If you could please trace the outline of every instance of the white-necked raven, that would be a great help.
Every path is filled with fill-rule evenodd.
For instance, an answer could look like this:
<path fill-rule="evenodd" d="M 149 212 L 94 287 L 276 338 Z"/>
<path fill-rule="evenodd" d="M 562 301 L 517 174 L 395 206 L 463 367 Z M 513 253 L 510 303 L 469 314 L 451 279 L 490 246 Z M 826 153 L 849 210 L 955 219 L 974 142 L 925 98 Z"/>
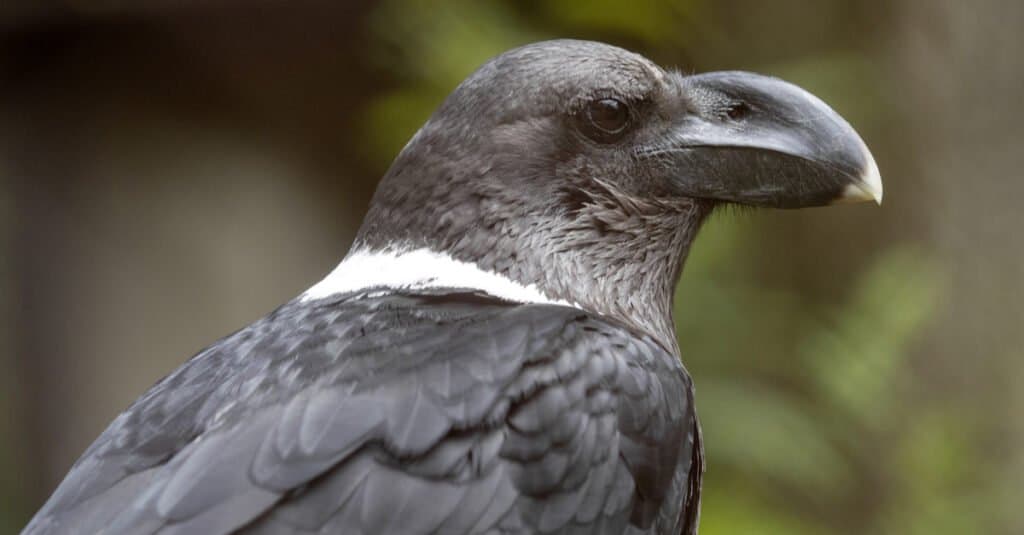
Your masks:
<path fill-rule="evenodd" d="M 336 270 L 297 299 L 204 350 L 148 391 L 102 433 L 27 527 L 25 533 L 180 533 L 483 534 L 488 533 L 683 534 L 696 532 L 703 459 L 691 381 L 681 362 L 671 318 L 673 290 L 694 235 L 713 208 L 724 203 L 789 208 L 882 198 L 880 175 L 863 141 L 843 119 L 811 94 L 777 79 L 737 71 L 695 75 L 663 70 L 641 56 L 602 43 L 561 40 L 524 46 L 493 58 L 462 83 L 404 148 L 382 180 L 352 249 Z"/>

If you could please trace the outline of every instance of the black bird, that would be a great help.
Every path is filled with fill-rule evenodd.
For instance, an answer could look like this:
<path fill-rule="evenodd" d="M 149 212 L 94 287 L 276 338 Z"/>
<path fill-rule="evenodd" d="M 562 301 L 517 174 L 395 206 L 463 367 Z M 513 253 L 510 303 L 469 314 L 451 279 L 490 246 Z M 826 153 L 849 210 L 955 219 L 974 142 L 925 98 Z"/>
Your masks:
<path fill-rule="evenodd" d="M 715 206 L 727 203 L 790 208 L 882 198 L 878 170 L 864 143 L 848 124 L 815 96 L 777 79 L 736 71 L 687 76 L 660 68 L 639 55 L 599 43 L 561 40 L 524 46 L 490 60 L 461 84 L 403 149 L 381 182 L 350 253 L 326 279 L 259 321 L 213 344 L 153 387 L 113 422 L 81 457 L 24 533 L 197 533 L 482 534 L 486 533 L 681 534 L 696 533 L 703 457 L 691 381 L 681 362 L 671 317 L 673 289 L 698 228 Z"/>

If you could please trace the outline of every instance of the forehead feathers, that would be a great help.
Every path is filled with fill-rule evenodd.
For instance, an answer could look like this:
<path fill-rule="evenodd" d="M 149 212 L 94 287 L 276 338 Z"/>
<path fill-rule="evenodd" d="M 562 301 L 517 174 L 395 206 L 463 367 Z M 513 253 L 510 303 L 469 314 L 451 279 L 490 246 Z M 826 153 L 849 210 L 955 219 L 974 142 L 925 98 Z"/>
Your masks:
<path fill-rule="evenodd" d="M 494 119 L 499 123 L 562 112 L 577 99 L 612 96 L 625 99 L 641 99 L 650 93 L 654 87 L 664 81 L 665 74 L 658 66 L 641 56 L 617 47 L 594 42 L 567 40 L 558 40 L 538 43 L 511 50 L 485 63 L 456 89 L 439 110 L 441 115 L 469 115 Z"/>

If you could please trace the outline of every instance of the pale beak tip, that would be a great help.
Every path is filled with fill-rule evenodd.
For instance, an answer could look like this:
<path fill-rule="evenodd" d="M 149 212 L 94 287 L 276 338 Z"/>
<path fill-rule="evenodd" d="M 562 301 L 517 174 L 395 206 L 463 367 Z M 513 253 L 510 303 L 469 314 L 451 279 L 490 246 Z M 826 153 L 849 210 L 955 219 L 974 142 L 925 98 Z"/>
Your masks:
<path fill-rule="evenodd" d="M 866 163 L 864 170 L 856 182 L 847 185 L 842 194 L 836 199 L 835 203 L 839 204 L 844 203 L 853 203 L 870 201 L 874 201 L 877 205 L 881 205 L 883 197 L 883 185 L 878 167 L 873 157 L 865 145 L 863 149 Z"/>

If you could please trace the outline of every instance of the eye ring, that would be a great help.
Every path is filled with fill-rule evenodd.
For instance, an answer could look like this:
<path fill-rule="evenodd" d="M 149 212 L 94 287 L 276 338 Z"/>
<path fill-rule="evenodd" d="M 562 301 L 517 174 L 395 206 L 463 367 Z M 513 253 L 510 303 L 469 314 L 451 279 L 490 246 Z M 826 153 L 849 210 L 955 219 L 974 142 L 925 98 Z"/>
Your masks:
<path fill-rule="evenodd" d="M 600 98 L 589 101 L 585 106 L 580 115 L 582 120 L 581 129 L 587 136 L 596 141 L 607 143 L 619 139 L 627 131 L 630 121 L 630 111 L 628 106 L 621 100 L 614 98 Z"/>

